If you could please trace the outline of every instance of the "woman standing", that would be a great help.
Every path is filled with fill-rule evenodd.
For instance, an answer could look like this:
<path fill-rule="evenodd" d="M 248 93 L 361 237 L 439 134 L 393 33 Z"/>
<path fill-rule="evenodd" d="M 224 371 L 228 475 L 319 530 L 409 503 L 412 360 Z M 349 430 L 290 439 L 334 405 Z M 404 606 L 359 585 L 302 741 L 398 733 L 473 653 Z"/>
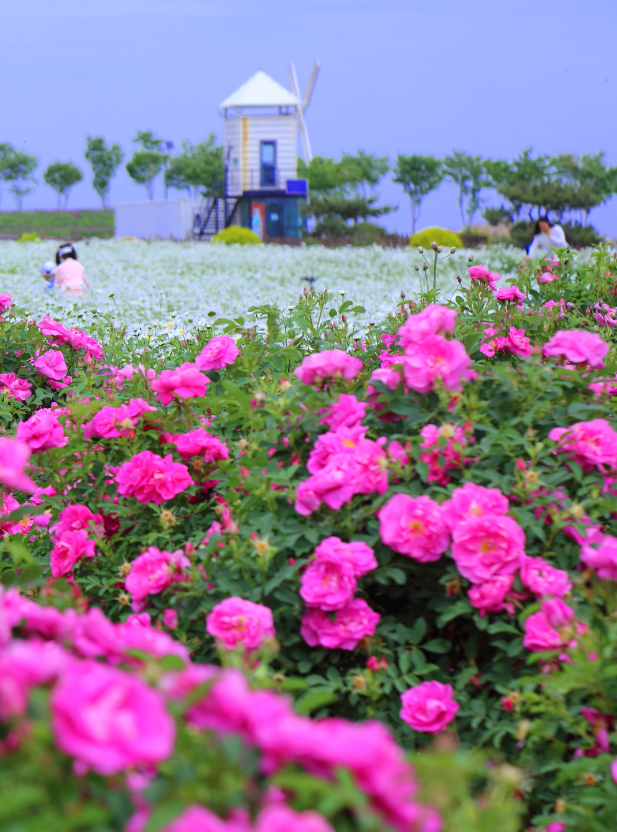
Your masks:
<path fill-rule="evenodd" d="M 559 224 L 552 224 L 547 217 L 540 217 L 536 223 L 533 239 L 528 249 L 528 255 L 530 258 L 543 256 L 550 253 L 551 249 L 567 246 L 567 243 L 563 229 Z"/>

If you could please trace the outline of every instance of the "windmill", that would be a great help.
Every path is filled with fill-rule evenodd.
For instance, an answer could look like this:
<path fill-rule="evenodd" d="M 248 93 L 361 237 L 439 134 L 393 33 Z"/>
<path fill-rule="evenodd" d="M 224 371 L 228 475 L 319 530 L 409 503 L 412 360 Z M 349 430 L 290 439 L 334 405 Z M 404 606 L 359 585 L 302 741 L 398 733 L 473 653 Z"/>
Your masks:
<path fill-rule="evenodd" d="M 320 69 L 319 61 L 315 61 L 304 98 L 302 98 L 294 64 L 292 62 L 289 67 L 289 76 L 293 93 L 302 103 L 297 108 L 297 119 L 302 143 L 304 158 L 306 165 L 310 165 L 312 158 L 311 148 L 304 114 L 310 103 Z"/>

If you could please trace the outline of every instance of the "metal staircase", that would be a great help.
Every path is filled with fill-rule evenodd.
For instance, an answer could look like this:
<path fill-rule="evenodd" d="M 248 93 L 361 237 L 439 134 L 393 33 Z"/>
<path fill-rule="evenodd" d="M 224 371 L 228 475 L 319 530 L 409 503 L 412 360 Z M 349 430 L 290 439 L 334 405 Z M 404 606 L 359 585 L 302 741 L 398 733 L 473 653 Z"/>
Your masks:
<path fill-rule="evenodd" d="M 196 239 L 209 239 L 223 229 L 229 227 L 240 198 L 230 197 L 213 197 L 204 199 L 199 211 L 195 215 L 193 225 L 193 237 Z"/>

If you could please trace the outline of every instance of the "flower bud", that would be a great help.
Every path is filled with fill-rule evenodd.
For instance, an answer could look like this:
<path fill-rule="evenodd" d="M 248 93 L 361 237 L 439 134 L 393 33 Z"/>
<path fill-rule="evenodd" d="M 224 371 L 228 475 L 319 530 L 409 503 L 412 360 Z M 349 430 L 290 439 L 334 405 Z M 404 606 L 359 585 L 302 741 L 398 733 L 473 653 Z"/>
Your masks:
<path fill-rule="evenodd" d="M 421 246 L 419 246 L 417 247 L 418 253 L 422 254 L 423 252 L 423 247 Z"/>
<path fill-rule="evenodd" d="M 418 264 L 414 263 L 413 266 L 416 272 L 418 272 L 420 268 Z"/>
<path fill-rule="evenodd" d="M 400 295 L 401 299 L 403 299 L 404 300 L 406 296 L 404 291 L 402 290 L 401 289 Z"/>
<path fill-rule="evenodd" d="M 474 255 L 473 254 L 469 254 L 467 260 L 468 258 L 468 262 L 469 262 L 473 261 L 474 257 Z"/>
<path fill-rule="evenodd" d="M 457 251 L 457 247 L 456 246 L 452 246 L 450 250 L 450 253 L 453 254 Z"/>
<path fill-rule="evenodd" d="M 441 245 L 440 244 L 437 248 L 437 250 L 439 253 L 442 252 L 444 247 Z"/>
<path fill-rule="evenodd" d="M 437 244 L 434 240 L 431 244 L 431 248 L 434 250 L 437 250 L 438 248 Z"/>
<path fill-rule="evenodd" d="M 422 268 L 424 272 L 425 271 L 428 269 L 428 264 L 425 260 L 422 264 Z"/>

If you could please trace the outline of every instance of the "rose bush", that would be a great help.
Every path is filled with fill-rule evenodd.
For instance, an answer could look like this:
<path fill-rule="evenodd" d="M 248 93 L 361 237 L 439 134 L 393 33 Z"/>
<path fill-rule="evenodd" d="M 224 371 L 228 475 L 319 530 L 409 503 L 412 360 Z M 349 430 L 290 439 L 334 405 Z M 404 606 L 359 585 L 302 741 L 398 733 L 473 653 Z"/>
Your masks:
<path fill-rule="evenodd" d="M 495 291 L 499 276 L 476 265 L 451 306 L 440 305 L 431 291 L 415 302 L 403 300 L 389 320 L 356 333 L 348 317 L 354 304 L 307 291 L 287 313 L 268 306 L 251 310 L 256 323 L 222 321 L 224 336 L 209 328 L 162 355 L 112 333 L 96 332 L 106 351 L 69 352 L 89 336 L 65 335 L 60 325 L 46 320 L 45 330 L 5 319 L 1 338 L 7 356 L 16 327 L 27 328 L 32 359 L 47 348 L 62 352 L 71 379 L 60 390 L 45 376 L 31 405 L 10 399 L 19 444 L 4 466 L 0 439 L 0 476 L 19 505 L 6 506 L 4 531 L 2 573 L 8 583 L 39 573 L 28 591 L 42 602 L 57 586 L 46 579 L 64 577 L 88 602 L 97 632 L 80 625 L 84 661 L 144 662 L 135 614 L 149 616 L 148 643 L 167 637 L 195 671 L 193 686 L 212 683 L 214 662 L 241 668 L 262 685 L 293 695 L 298 711 L 323 718 L 387 726 L 428 778 L 423 786 L 451 829 L 468 794 L 454 807 L 431 783 L 431 741 L 444 767 L 457 765 L 456 745 L 479 750 L 510 767 L 510 782 L 536 828 L 555 823 L 591 830 L 593 800 L 615 806 L 611 748 L 614 737 L 608 670 L 594 685 L 575 685 L 571 673 L 610 657 L 612 576 L 617 574 L 617 439 L 611 401 L 617 359 L 613 330 L 598 324 L 593 304 L 614 284 L 615 260 L 599 249 L 588 266 L 575 267 L 565 250 L 550 268 L 555 281 L 540 281 L 536 267 L 522 265 L 515 291 Z M 313 777 L 354 765 L 353 756 L 316 761 L 314 745 L 292 759 Z M 47 604 L 24 629 L 62 643 L 63 626 Z M 596 748 L 592 786 L 580 775 L 586 748 Z M 124 627 L 133 640 L 123 659 L 122 642 L 109 627 Z M 194 708 L 201 727 L 219 730 L 217 719 Z M 275 717 L 275 699 L 268 699 L 261 720 L 265 729 Z M 290 744 L 301 743 L 297 721 L 286 732 Z M 331 741 L 311 728 L 324 755 Z M 572 723 L 583 708 L 601 717 Z M 267 749 L 267 773 L 280 749 Z M 231 682 L 220 705 L 235 701 Z M 335 814 L 329 819 L 337 830 L 348 822 Z M 368 791 L 370 778 L 362 773 L 357 786 Z M 221 803 L 196 800 L 221 814 Z M 398 828 L 386 806 L 383 822 Z M 240 719 L 238 735 L 252 738 Z"/>

